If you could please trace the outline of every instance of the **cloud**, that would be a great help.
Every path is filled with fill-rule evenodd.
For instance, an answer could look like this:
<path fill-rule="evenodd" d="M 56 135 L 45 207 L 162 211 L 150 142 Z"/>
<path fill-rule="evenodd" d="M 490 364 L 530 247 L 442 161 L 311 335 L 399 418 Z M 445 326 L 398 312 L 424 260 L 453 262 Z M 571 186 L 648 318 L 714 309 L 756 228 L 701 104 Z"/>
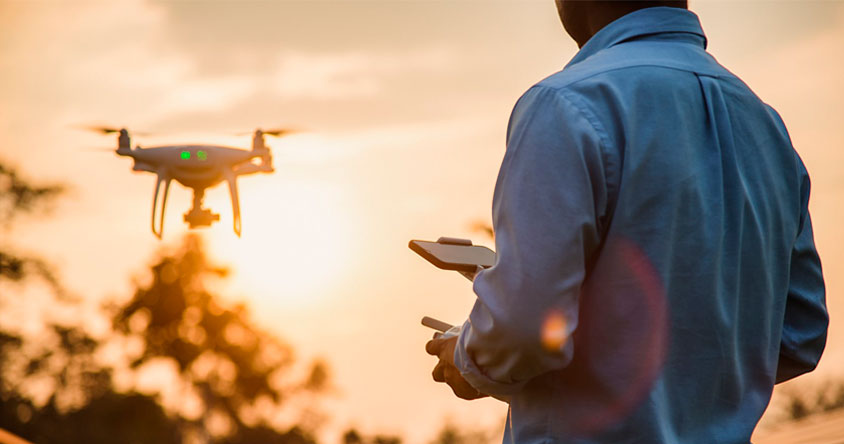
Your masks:
<path fill-rule="evenodd" d="M 360 51 L 330 54 L 309 53 L 300 51 L 284 53 L 279 59 L 278 72 L 276 76 L 275 91 L 286 98 L 309 97 L 319 99 L 332 99 L 375 95 L 383 91 L 385 77 L 417 74 L 421 72 L 440 73 L 447 70 L 455 56 L 444 49 L 428 49 L 404 54 L 373 54 Z"/>
<path fill-rule="evenodd" d="M 816 185 L 842 186 L 841 175 L 838 166 L 844 163 L 844 153 L 838 148 L 844 145 L 844 137 L 838 129 L 844 116 L 844 90 L 841 86 L 841 81 L 844 77 L 844 59 L 837 55 L 844 54 L 844 3 L 829 13 L 834 17 L 835 25 L 784 46 L 769 57 L 737 65 L 737 71 L 763 100 L 771 104 L 782 116 L 788 128 L 795 146 L 809 168 Z"/>
<path fill-rule="evenodd" d="M 163 29 L 167 19 L 160 9 L 138 0 L 101 3 L 40 3 L 23 8 L 11 8 L 9 15 L 0 18 L 0 24 L 11 26 L 15 44 L 0 48 L 0 93 L 9 109 L 34 110 L 30 115 L 8 116 L 22 120 L 32 118 L 57 120 L 70 124 L 90 120 L 133 125 L 169 114 L 200 110 L 222 110 L 253 94 L 258 86 L 250 73 L 224 73 L 205 75 L 196 68 L 193 58 L 180 49 L 168 46 L 163 40 Z"/>
<path fill-rule="evenodd" d="M 252 94 L 256 88 L 252 79 L 246 76 L 226 76 L 228 77 L 212 78 L 208 79 L 184 77 L 176 80 L 180 85 L 165 94 L 159 111 L 163 113 L 177 112 L 197 109 L 212 110 L 223 110 Z"/>

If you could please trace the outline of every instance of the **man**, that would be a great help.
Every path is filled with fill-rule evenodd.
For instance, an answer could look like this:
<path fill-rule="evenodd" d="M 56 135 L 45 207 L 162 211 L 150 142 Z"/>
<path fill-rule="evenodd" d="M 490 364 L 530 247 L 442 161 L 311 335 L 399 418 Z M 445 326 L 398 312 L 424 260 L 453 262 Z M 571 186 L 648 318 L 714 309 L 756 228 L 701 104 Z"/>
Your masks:
<path fill-rule="evenodd" d="M 473 286 L 478 298 L 458 338 L 431 340 L 425 349 L 440 358 L 433 379 L 448 383 L 456 395 L 469 400 L 491 394 L 510 399 L 505 443 L 747 443 L 770 399 L 773 385 L 814 369 L 824 348 L 828 323 L 823 279 L 808 212 L 809 178 L 777 113 L 705 51 L 706 41 L 698 19 L 683 2 L 557 1 L 561 21 L 581 49 L 563 70 L 536 84 L 519 99 L 510 118 L 506 150 L 494 194 L 493 217 L 498 258 L 495 267 L 477 273 Z"/>

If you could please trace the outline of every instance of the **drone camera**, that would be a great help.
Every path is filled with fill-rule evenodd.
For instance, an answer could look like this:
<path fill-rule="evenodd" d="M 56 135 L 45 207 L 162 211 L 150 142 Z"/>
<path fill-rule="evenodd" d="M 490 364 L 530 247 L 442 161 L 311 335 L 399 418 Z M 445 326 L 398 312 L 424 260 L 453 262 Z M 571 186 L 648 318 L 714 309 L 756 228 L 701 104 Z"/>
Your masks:
<path fill-rule="evenodd" d="M 190 228 L 202 227 L 203 226 L 209 226 L 213 223 L 219 221 L 220 216 L 207 209 L 203 209 L 194 207 L 191 210 L 184 214 L 184 221 L 189 224 Z"/>

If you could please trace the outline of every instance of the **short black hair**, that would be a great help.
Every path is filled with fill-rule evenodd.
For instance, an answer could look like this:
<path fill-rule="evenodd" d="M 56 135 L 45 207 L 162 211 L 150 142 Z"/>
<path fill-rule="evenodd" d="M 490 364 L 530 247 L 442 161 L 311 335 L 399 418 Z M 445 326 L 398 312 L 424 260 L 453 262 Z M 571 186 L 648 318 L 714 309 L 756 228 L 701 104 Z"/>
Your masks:
<path fill-rule="evenodd" d="M 688 0 L 656 0 L 652 1 L 646 0 L 611 0 L 606 3 L 612 3 L 632 9 L 641 9 L 653 7 L 658 7 L 662 6 L 667 7 L 672 7 L 688 9 Z"/>

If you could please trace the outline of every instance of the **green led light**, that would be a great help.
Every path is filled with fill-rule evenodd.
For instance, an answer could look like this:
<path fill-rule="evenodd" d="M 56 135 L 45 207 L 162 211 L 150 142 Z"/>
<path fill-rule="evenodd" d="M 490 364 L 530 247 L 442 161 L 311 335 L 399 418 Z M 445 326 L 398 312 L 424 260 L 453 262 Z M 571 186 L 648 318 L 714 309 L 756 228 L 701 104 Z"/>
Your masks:
<path fill-rule="evenodd" d="M 190 153 L 189 151 L 182 151 L 180 155 L 181 158 L 184 159 L 190 159 L 191 154 Z"/>
<path fill-rule="evenodd" d="M 197 156 L 200 161 L 204 161 L 207 160 L 207 154 L 205 151 L 201 150 L 200 149 L 197 153 Z"/>

